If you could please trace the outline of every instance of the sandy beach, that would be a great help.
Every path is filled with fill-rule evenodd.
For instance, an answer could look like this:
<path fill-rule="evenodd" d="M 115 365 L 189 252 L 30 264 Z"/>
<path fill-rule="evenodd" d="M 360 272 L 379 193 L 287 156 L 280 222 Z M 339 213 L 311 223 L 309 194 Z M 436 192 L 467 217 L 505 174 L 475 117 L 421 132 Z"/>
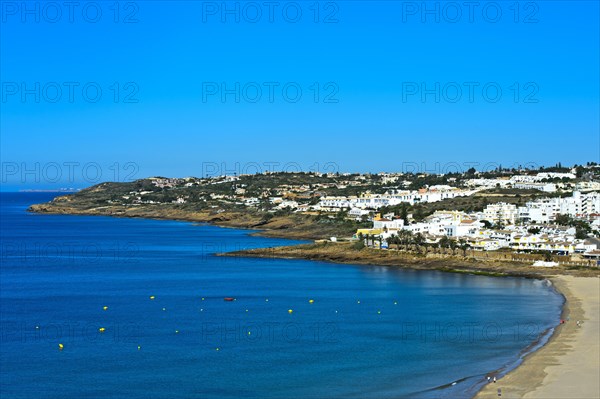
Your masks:
<path fill-rule="evenodd" d="M 498 398 L 500 388 L 502 398 L 553 399 L 595 399 L 600 398 L 600 279 L 596 277 L 557 276 L 551 279 L 567 300 L 563 313 L 563 318 L 568 319 L 567 323 L 558 327 L 549 342 L 539 350 L 528 356 L 520 366 L 502 378 L 496 383 L 491 383 L 482 389 L 475 398 L 480 399 Z M 577 324 L 577 320 L 581 320 L 581 328 Z"/>

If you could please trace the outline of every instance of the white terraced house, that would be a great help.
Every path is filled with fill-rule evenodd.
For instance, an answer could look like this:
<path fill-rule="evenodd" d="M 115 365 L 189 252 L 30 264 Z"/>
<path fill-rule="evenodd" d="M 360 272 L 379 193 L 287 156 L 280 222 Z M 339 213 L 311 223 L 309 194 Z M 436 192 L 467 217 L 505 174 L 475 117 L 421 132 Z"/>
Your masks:
<path fill-rule="evenodd" d="M 322 197 L 319 202 L 320 209 L 326 211 L 334 211 L 332 212 L 338 211 L 342 209 L 348 208 L 352 208 L 352 200 L 356 197 L 333 196 L 326 197 Z"/>
<path fill-rule="evenodd" d="M 533 202 L 529 202 L 523 207 L 519 207 L 519 218 L 525 222 L 544 223 L 551 223 L 560 213 L 574 217 L 585 217 L 596 213 L 600 213 L 600 195 L 597 191 L 586 194 L 576 191 L 572 197 L 541 199 Z"/>
<path fill-rule="evenodd" d="M 524 182 L 526 183 L 514 183 L 513 188 L 518 189 L 530 190 L 533 189 L 545 192 L 556 192 L 557 189 L 556 184 L 552 183 L 530 183 Z"/>
<path fill-rule="evenodd" d="M 488 205 L 484 210 L 483 215 L 483 219 L 488 221 L 492 223 L 514 224 L 517 218 L 518 212 L 517 207 L 513 204 L 504 203 L 500 202 L 495 204 Z"/>
<path fill-rule="evenodd" d="M 513 250 L 521 252 L 546 251 L 553 253 L 566 254 L 574 253 L 576 245 L 574 237 L 570 237 L 550 235 L 543 234 L 541 235 L 533 235 L 515 236 L 510 244 L 510 246 Z"/>
<path fill-rule="evenodd" d="M 448 186 L 437 189 L 424 189 L 417 191 L 395 190 L 391 190 L 383 194 L 375 194 L 367 193 L 363 194 L 358 197 L 325 197 L 321 199 L 320 206 L 327 208 L 337 208 L 354 207 L 362 209 L 378 209 L 384 206 L 391 206 L 406 203 L 412 204 L 426 202 L 435 202 L 456 197 L 472 195 L 476 190 L 463 190 L 452 188 Z"/>

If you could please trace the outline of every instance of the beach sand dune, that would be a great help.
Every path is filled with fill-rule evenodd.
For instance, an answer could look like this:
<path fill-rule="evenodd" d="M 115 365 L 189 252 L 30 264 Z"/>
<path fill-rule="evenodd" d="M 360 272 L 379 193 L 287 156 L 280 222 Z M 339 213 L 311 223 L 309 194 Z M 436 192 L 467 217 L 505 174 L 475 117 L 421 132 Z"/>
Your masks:
<path fill-rule="evenodd" d="M 498 398 L 498 389 L 501 389 L 501 398 L 552 399 L 600 399 L 600 279 L 596 277 L 588 277 L 559 276 L 551 279 L 555 285 L 564 295 L 567 300 L 563 316 L 568 321 L 557 328 L 555 333 L 548 344 L 526 358 L 523 364 L 495 383 L 490 383 L 475 397 L 479 399 Z M 576 325 L 579 319 L 581 326 Z"/>

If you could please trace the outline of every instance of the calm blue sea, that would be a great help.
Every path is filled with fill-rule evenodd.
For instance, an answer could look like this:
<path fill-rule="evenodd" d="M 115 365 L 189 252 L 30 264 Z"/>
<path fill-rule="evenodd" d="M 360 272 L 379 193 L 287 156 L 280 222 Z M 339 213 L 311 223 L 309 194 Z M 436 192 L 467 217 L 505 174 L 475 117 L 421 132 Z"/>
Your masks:
<path fill-rule="evenodd" d="M 538 341 L 542 333 L 558 323 L 562 299 L 542 281 L 398 270 L 377 266 L 341 265 L 297 260 L 214 258 L 214 252 L 288 244 L 294 241 L 253 237 L 246 231 L 167 221 L 28 214 L 27 205 L 50 200 L 54 193 L 1 193 L 0 348 L 0 391 L 2 398 L 353 398 L 470 398 L 488 373 L 499 373 L 516 365 L 524 352 Z M 227 303 L 223 297 L 233 297 L 237 300 Z"/>

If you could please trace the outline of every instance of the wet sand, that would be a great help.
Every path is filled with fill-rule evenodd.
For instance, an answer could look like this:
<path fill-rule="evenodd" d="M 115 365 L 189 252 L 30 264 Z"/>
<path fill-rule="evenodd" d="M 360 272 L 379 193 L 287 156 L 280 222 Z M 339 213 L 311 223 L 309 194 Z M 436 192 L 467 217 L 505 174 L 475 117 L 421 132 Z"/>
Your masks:
<path fill-rule="evenodd" d="M 546 345 L 526 358 L 522 364 L 495 383 L 490 383 L 479 392 L 476 398 L 481 399 L 499 398 L 498 389 L 501 389 L 501 398 L 552 399 L 596 399 L 600 397 L 600 279 L 596 277 L 557 276 L 552 278 L 554 284 L 567 300 L 563 313 L 563 319 L 570 319 L 564 324 L 556 328 L 554 335 Z M 581 327 L 577 327 L 577 320 L 581 320 Z"/>

